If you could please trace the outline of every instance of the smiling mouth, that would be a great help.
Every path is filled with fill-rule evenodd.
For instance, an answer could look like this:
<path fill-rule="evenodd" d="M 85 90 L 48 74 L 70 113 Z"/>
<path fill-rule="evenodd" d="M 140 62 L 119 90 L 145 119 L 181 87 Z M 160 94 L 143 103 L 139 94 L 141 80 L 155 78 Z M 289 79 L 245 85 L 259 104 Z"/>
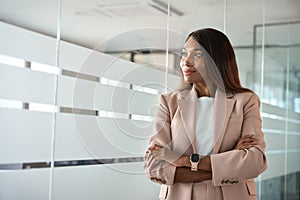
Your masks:
<path fill-rule="evenodd" d="M 196 71 L 194 70 L 184 70 L 183 73 L 185 73 L 183 74 L 187 76 L 190 75 Z"/>

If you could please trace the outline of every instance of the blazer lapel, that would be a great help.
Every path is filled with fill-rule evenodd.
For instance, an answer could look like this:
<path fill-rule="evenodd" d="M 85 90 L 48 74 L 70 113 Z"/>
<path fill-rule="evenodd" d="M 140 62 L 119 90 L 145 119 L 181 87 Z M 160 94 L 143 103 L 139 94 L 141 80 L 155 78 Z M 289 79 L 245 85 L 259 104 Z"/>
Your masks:
<path fill-rule="evenodd" d="M 214 105 L 215 108 L 214 113 L 214 140 L 213 153 L 218 153 L 222 143 L 227 125 L 234 105 L 236 100 L 230 98 L 231 94 L 227 94 L 217 89 L 215 96 L 215 100 Z M 184 91 L 179 95 L 181 95 L 178 100 L 178 106 L 180 110 L 181 118 L 184 128 L 192 145 L 193 151 L 197 153 L 196 144 L 196 122 L 198 110 L 198 100 L 197 93 L 194 87 L 188 91 Z"/>
<path fill-rule="evenodd" d="M 225 133 L 226 128 L 229 120 L 229 118 L 232 112 L 233 107 L 235 103 L 234 99 L 227 98 L 231 95 L 232 97 L 232 94 L 229 95 L 224 92 L 217 90 L 216 93 L 215 98 L 214 125 L 214 143 L 213 152 L 214 154 L 219 152 Z"/>
<path fill-rule="evenodd" d="M 196 152 L 196 124 L 198 104 L 197 95 L 195 88 L 190 89 L 192 90 L 182 92 L 181 95 L 178 100 L 178 104 L 180 111 L 182 121 L 184 129 L 188 136 L 192 145 L 193 151 Z"/>

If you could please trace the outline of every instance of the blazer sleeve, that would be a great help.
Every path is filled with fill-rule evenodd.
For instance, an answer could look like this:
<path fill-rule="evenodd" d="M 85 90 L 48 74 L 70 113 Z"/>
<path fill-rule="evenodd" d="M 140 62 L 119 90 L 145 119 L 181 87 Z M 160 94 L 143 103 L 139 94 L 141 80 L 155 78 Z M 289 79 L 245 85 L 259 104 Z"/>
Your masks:
<path fill-rule="evenodd" d="M 211 159 L 212 173 L 213 174 L 212 181 L 215 186 L 219 186 L 223 185 L 234 184 L 256 177 L 264 171 L 267 167 L 266 157 L 264 152 L 266 145 L 264 140 L 264 136 L 262 132 L 262 125 L 259 108 L 260 104 L 259 98 L 253 93 L 248 100 L 244 104 L 243 112 L 244 118 L 242 124 L 242 131 L 241 136 L 249 134 L 255 134 L 256 137 L 259 137 L 259 141 L 257 145 L 248 149 L 242 150 L 233 150 L 217 154 L 211 155 Z"/>
<path fill-rule="evenodd" d="M 171 124 L 170 113 L 166 102 L 166 98 L 164 95 L 160 95 L 159 106 L 155 117 L 153 129 L 153 134 L 149 142 L 149 147 L 155 144 L 172 149 L 171 140 L 171 135 L 170 122 Z M 151 180 L 158 183 L 163 184 L 170 185 L 174 184 L 174 179 L 176 167 L 172 165 L 165 161 L 156 160 L 152 157 L 150 152 L 146 151 L 144 159 L 144 166 L 147 177 Z"/>

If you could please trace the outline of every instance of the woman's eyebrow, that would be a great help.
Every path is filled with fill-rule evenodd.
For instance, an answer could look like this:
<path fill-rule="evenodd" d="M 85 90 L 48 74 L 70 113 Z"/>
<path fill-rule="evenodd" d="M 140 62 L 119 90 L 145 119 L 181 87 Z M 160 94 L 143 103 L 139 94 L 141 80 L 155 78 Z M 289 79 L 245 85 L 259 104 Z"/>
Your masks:
<path fill-rule="evenodd" d="M 180 50 L 185 50 L 192 51 L 190 50 L 195 51 L 203 51 L 203 49 L 201 48 L 183 48 Z"/>

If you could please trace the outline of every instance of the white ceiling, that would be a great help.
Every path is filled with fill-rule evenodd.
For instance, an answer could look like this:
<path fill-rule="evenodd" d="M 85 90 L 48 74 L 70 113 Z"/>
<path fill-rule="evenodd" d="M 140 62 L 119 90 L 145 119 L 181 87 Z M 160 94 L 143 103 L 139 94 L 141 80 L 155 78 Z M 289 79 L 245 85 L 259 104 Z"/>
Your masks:
<path fill-rule="evenodd" d="M 103 51 L 124 51 L 143 46 L 153 48 L 165 48 L 166 44 L 166 40 L 167 15 L 161 11 L 166 10 L 166 0 L 66 0 L 61 0 L 61 39 L 90 48 L 95 48 L 96 46 Z M 227 0 L 227 33 L 234 46 L 253 45 L 253 26 L 262 23 L 264 11 L 266 23 L 295 21 L 300 19 L 300 0 L 253 0 L 249 1 L 233 0 Z M 188 32 L 203 27 L 214 27 L 223 30 L 224 26 L 224 1 L 220 0 L 171 0 L 171 6 L 177 13 L 173 12 L 170 21 L 170 48 L 180 48 Z M 45 34 L 56 37 L 58 9 L 58 5 L 56 0 L 0 0 L 0 18 L 5 22 L 23 27 Z M 279 33 L 276 37 L 285 37 L 284 33 Z"/>

